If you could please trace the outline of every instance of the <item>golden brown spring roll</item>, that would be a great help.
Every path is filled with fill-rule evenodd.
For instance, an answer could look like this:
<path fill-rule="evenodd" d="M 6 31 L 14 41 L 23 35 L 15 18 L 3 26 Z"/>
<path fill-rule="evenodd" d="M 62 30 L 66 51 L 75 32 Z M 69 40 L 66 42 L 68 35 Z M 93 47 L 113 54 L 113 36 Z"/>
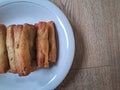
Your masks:
<path fill-rule="evenodd" d="M 17 71 L 20 77 L 21 76 L 25 76 L 29 74 L 31 70 L 31 60 L 29 48 L 28 37 L 28 32 L 25 28 L 25 26 L 18 25 L 14 28 L 14 32 L 15 46 L 15 53 L 16 65 Z"/>
<path fill-rule="evenodd" d="M 17 72 L 16 68 L 15 64 L 16 66 L 15 62 L 15 58 L 14 47 L 14 30 L 13 32 L 15 25 L 11 25 L 7 27 L 6 41 L 7 48 L 9 61 L 10 67 L 10 72 L 15 73 Z"/>
<path fill-rule="evenodd" d="M 37 66 L 36 57 L 36 42 L 35 44 L 36 40 L 35 42 L 36 36 L 36 28 L 32 25 L 28 24 L 24 24 L 24 29 L 28 31 L 28 35 L 29 39 L 28 40 L 30 52 L 31 58 L 31 71 L 34 71 L 35 70 Z"/>
<path fill-rule="evenodd" d="M 20 45 L 19 43 L 21 35 L 22 29 L 23 31 L 23 26 L 21 25 L 16 25 L 14 28 L 14 51 L 15 55 L 14 53 L 15 57 L 14 55 L 16 67 L 17 73 L 19 71 L 20 65 L 22 63 L 19 63 L 21 55 L 20 57 L 19 49 Z"/>
<path fill-rule="evenodd" d="M 7 54 L 6 43 L 6 29 L 5 25 L 1 24 L 0 25 L 0 73 L 4 73 L 8 71 L 9 69 L 9 63 Z"/>
<path fill-rule="evenodd" d="M 48 27 L 46 22 L 41 22 L 37 24 L 36 25 L 38 29 L 37 32 L 36 46 L 37 48 L 37 61 L 38 67 L 49 67 L 48 56 L 49 47 L 48 38 Z"/>
<path fill-rule="evenodd" d="M 49 45 L 49 60 L 50 62 L 54 62 L 55 63 L 56 62 L 57 54 L 56 44 L 55 31 L 54 23 L 51 21 L 47 23 L 48 27 L 48 31 Z"/>

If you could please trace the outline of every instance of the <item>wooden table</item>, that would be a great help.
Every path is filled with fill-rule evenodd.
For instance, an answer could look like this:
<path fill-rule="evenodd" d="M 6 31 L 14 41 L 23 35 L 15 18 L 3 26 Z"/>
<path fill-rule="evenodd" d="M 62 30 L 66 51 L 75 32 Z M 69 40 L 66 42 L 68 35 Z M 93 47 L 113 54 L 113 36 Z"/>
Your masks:
<path fill-rule="evenodd" d="M 56 89 L 57 90 L 120 90 L 120 0 L 52 0 L 53 4 L 54 3 L 62 10 L 69 20 L 72 26 L 75 38 L 76 44 L 76 51 L 73 64 L 71 69 L 69 73 L 65 79 Z"/>

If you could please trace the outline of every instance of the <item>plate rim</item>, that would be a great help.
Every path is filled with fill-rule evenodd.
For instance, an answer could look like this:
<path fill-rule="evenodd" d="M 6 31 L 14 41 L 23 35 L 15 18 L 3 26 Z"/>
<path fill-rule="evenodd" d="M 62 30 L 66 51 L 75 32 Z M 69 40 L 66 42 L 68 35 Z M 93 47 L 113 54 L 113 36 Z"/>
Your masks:
<path fill-rule="evenodd" d="M 50 8 L 50 12 L 52 7 L 52 12 L 56 15 L 58 20 L 60 21 L 63 26 L 64 27 L 65 27 L 66 32 L 70 34 L 69 35 L 68 38 L 72 40 L 69 41 L 70 45 L 69 44 L 70 50 L 69 51 L 71 52 L 71 56 L 69 56 L 70 61 L 69 59 L 69 65 L 68 63 L 67 68 L 63 69 L 67 72 L 64 72 L 60 77 L 60 75 L 56 77 L 57 79 L 58 80 L 54 79 L 54 81 L 55 83 L 52 82 L 47 84 L 48 87 L 50 88 L 45 88 L 50 90 L 51 89 L 55 89 L 65 78 L 70 70 L 70 69 L 72 65 L 75 53 L 75 42 L 73 30 L 67 18 L 64 14 L 55 4 L 48 0 L 33 0 L 35 1 L 31 0 L 0 0 L 0 7 L 2 5 L 6 5 L 4 4 L 10 3 L 22 1 L 25 2 L 23 1 L 29 2 L 36 3 L 40 5 L 43 5 L 45 7 Z M 42 89 L 40 88 L 38 88 L 38 90 Z M 67 27 L 67 31 L 66 29 Z M 52 87 L 51 85 L 52 83 Z"/>

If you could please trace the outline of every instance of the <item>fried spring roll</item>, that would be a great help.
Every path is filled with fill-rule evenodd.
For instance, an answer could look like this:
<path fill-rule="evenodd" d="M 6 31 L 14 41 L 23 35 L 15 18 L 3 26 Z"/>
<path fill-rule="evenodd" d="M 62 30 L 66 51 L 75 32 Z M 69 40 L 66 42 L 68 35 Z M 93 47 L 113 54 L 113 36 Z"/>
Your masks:
<path fill-rule="evenodd" d="M 29 39 L 28 40 L 30 52 L 31 58 L 31 71 L 32 71 L 36 70 L 37 66 L 36 57 L 36 46 L 35 42 L 37 41 L 35 41 L 36 35 L 36 28 L 32 25 L 28 24 L 24 24 L 24 29 L 28 31 L 28 35 Z"/>
<path fill-rule="evenodd" d="M 30 64 L 31 66 L 31 60 L 29 48 L 28 37 L 28 33 L 27 35 L 28 31 L 24 28 L 26 27 L 24 26 L 19 25 L 15 27 L 14 32 L 15 46 L 15 53 L 16 65 L 17 71 L 20 77 L 21 76 L 25 76 L 29 74 L 31 70 Z"/>
<path fill-rule="evenodd" d="M 1 24 L 0 25 L 0 73 L 4 73 L 8 71 L 9 69 L 9 63 L 7 54 L 6 43 L 6 29 L 5 25 Z"/>
<path fill-rule="evenodd" d="M 49 67 L 48 56 L 49 49 L 48 36 L 48 27 L 46 22 L 41 22 L 37 24 L 36 25 L 38 29 L 37 32 L 36 46 L 37 48 L 37 61 L 38 67 L 45 67 L 45 68 Z"/>
<path fill-rule="evenodd" d="M 20 44 L 19 43 L 21 35 L 22 29 L 23 31 L 23 26 L 21 25 L 16 25 L 14 28 L 14 46 L 15 58 L 14 56 L 16 63 L 15 62 L 16 66 L 16 69 L 19 74 L 20 69 L 19 71 L 21 63 L 18 62 L 21 61 L 20 56 L 19 50 Z"/>
<path fill-rule="evenodd" d="M 51 21 L 47 23 L 48 27 L 48 31 L 49 45 L 49 60 L 50 62 L 54 62 L 55 63 L 56 62 L 57 54 L 56 44 L 55 31 L 54 23 Z"/>
<path fill-rule="evenodd" d="M 14 47 L 14 33 L 13 28 L 14 30 L 15 25 L 11 25 L 7 27 L 6 41 L 7 48 L 9 61 L 10 67 L 10 72 L 15 73 L 17 72 L 16 68 L 15 64 L 16 66 L 15 62 L 15 58 Z"/>

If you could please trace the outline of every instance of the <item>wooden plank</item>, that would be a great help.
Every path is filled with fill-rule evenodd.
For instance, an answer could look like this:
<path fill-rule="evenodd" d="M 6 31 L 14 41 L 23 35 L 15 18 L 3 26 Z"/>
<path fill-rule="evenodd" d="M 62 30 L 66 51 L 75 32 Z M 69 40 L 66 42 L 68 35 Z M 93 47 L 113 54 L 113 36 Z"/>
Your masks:
<path fill-rule="evenodd" d="M 112 78 L 115 76 L 112 76 L 112 74 L 110 66 L 106 66 L 108 67 L 93 68 L 85 69 L 75 70 L 71 70 L 66 78 L 60 86 L 59 87 L 58 86 L 56 90 L 116 90 L 118 89 L 113 89 L 112 84 L 113 86 Z"/>

